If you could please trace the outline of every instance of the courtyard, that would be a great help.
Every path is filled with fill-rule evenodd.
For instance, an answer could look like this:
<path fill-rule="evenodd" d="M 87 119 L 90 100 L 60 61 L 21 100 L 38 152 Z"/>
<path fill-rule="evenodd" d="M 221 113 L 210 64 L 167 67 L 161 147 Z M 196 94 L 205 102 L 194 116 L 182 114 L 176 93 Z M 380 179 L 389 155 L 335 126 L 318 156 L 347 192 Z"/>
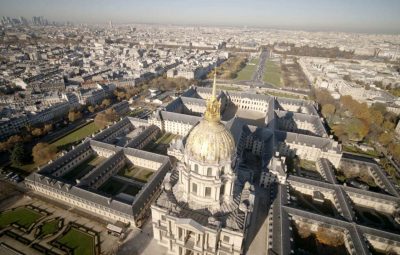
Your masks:
<path fill-rule="evenodd" d="M 119 171 L 118 175 L 123 176 L 127 178 L 130 178 L 134 180 L 146 183 L 153 174 L 154 172 L 155 171 L 147 168 L 140 167 L 135 165 L 130 165 L 132 166 L 126 166 L 121 170 Z"/>
<path fill-rule="evenodd" d="M 97 166 L 103 162 L 106 158 L 100 156 L 94 155 L 93 155 L 83 162 L 62 176 L 63 179 L 70 181 L 75 181 L 76 179 L 80 179 Z"/>
<path fill-rule="evenodd" d="M 339 214 L 334 204 L 328 199 L 324 199 L 323 203 L 317 202 L 314 201 L 312 196 L 307 194 L 304 194 L 290 187 L 289 192 L 291 200 L 291 203 L 295 206 L 310 212 L 321 214 L 333 217 L 337 217 L 340 215 Z"/>
<path fill-rule="evenodd" d="M 165 155 L 167 155 L 167 150 L 169 145 L 172 140 L 178 137 L 179 136 L 171 133 L 166 132 L 168 133 L 161 134 L 163 135 L 155 141 L 150 143 L 146 145 L 143 149 L 144 150 L 155 153 Z"/>
<path fill-rule="evenodd" d="M 379 212 L 371 208 L 369 208 L 359 205 L 353 205 L 354 210 L 357 221 L 361 224 L 376 228 L 382 229 L 387 231 L 396 233 L 400 234 L 400 225 L 394 221 L 393 216 L 382 212 Z"/>
<path fill-rule="evenodd" d="M 97 190 L 99 190 L 107 194 L 114 196 L 121 192 L 124 187 L 124 183 L 121 181 L 113 179 L 115 178 L 110 178 Z"/>
<path fill-rule="evenodd" d="M 317 231 L 312 231 L 310 226 L 306 223 L 297 224 L 292 221 L 292 233 L 294 249 L 294 254 L 311 254 L 316 255 L 320 254 L 329 255 L 335 255 L 339 254 L 344 255 L 349 253 L 344 243 L 343 234 L 338 231 L 333 231 L 327 228 L 319 227 Z"/>

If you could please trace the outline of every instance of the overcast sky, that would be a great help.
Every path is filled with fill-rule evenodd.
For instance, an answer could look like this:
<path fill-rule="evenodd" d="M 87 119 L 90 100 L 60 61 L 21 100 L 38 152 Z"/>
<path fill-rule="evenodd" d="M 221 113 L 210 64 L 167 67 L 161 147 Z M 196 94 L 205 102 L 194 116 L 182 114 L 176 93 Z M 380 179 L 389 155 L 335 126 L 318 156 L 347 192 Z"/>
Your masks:
<path fill-rule="evenodd" d="M 132 0 L 0 0 L 0 16 L 24 17 L 43 16 L 53 21 L 70 21 L 76 23 L 105 23 L 111 20 L 115 23 L 153 23 L 176 24 L 221 25 L 267 27 L 293 29 L 344 31 L 390 33 L 400 34 L 400 0 L 253 0 L 144 0 L 140 1 Z"/>

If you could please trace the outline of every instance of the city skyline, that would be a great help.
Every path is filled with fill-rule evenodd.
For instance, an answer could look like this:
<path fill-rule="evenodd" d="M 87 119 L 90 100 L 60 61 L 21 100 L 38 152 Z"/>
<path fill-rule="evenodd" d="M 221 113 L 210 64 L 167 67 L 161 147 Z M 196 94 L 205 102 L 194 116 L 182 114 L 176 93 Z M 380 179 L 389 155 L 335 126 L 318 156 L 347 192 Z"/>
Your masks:
<path fill-rule="evenodd" d="M 223 0 L 213 1 L 206 0 L 202 1 L 187 1 L 175 0 L 166 2 L 157 0 L 145 2 L 119 0 L 115 1 L 96 1 L 96 6 L 90 1 L 52 1 L 42 0 L 34 1 L 18 0 L 16 1 L 0 1 L 0 16 L 26 17 L 39 16 L 46 16 L 49 20 L 60 21 L 69 21 L 75 23 L 106 23 L 111 20 L 114 24 L 129 23 L 156 23 L 183 25 L 242 26 L 315 31 L 334 31 L 372 33 L 385 33 L 398 34 L 400 30 L 400 19 L 397 14 L 400 7 L 400 2 L 391 0 L 381 1 L 362 1 L 358 0 L 349 2 L 343 1 L 319 1 L 309 0 L 298 1 L 288 0 L 281 2 L 261 1 L 255 0 L 247 1 L 245 6 L 242 1 L 227 1 Z"/>

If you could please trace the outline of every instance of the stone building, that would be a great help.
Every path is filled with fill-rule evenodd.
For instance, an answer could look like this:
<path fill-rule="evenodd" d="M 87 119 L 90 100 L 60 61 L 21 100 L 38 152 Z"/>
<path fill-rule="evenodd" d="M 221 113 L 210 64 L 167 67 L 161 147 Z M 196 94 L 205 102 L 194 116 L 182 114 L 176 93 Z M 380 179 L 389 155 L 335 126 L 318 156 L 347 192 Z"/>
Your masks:
<path fill-rule="evenodd" d="M 122 222 L 132 227 L 140 227 L 149 215 L 149 207 L 160 192 L 161 185 L 165 175 L 171 168 L 169 157 L 141 150 L 146 145 L 155 138 L 160 129 L 142 120 L 128 117 L 123 119 L 112 126 L 97 134 L 92 138 L 88 138 L 79 145 L 33 173 L 25 179 L 25 185 L 36 193 L 67 204 L 96 215 L 112 222 Z M 134 169 L 137 168 L 147 171 L 149 175 L 148 179 L 140 181 L 129 178 L 124 173 L 126 169 Z M 114 191 L 108 189 L 111 184 L 118 190 Z"/>
<path fill-rule="evenodd" d="M 160 196 L 152 207 L 152 216 L 154 237 L 161 245 L 166 246 L 170 254 L 242 254 L 247 227 L 251 216 L 254 199 L 253 188 L 248 182 L 240 183 L 236 177 L 238 157 L 235 141 L 231 133 L 220 120 L 220 103 L 216 96 L 215 78 L 211 96 L 208 100 L 204 117 L 189 132 L 184 145 L 173 148 L 173 153 L 179 160 L 174 171 L 165 178 L 163 185 L 164 189 Z"/>

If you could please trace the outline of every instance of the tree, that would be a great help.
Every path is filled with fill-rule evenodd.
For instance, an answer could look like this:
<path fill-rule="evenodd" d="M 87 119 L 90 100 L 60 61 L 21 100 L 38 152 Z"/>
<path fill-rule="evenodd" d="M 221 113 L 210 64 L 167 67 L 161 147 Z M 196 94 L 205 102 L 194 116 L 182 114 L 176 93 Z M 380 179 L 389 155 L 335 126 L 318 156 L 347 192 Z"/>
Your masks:
<path fill-rule="evenodd" d="M 400 161 L 400 144 L 398 143 L 392 143 L 388 145 L 388 148 L 390 152 L 397 161 Z"/>
<path fill-rule="evenodd" d="M 38 165 L 42 165 L 49 162 L 49 161 L 54 159 L 56 157 L 57 153 L 57 149 L 53 146 L 46 143 L 39 143 L 35 145 L 32 150 L 32 154 L 34 162 Z"/>
<path fill-rule="evenodd" d="M 368 126 L 365 122 L 361 120 L 356 118 L 352 118 L 347 121 L 347 125 L 345 126 L 345 130 L 349 137 L 349 139 L 357 141 L 362 141 L 369 131 L 369 127 Z"/>
<path fill-rule="evenodd" d="M 346 110 L 350 110 L 353 107 L 354 101 L 351 96 L 347 95 L 343 96 L 342 95 L 340 99 L 340 103 Z"/>
<path fill-rule="evenodd" d="M 50 124 L 45 124 L 43 128 L 43 130 L 46 134 L 52 131 L 53 128 L 53 124 L 49 123 Z"/>
<path fill-rule="evenodd" d="M 92 113 L 96 110 L 94 106 L 90 105 L 89 107 L 88 105 L 88 111 Z"/>
<path fill-rule="evenodd" d="M 384 129 L 385 130 L 389 131 L 394 130 L 395 126 L 396 125 L 392 122 L 388 121 L 384 121 L 382 126 Z"/>
<path fill-rule="evenodd" d="M 393 133 L 385 132 L 381 134 L 378 138 L 379 143 L 380 143 L 385 146 L 386 145 L 388 145 L 393 139 Z"/>
<path fill-rule="evenodd" d="M 79 111 L 70 111 L 68 114 L 68 118 L 70 122 L 73 122 L 81 118 L 82 118 L 82 113 Z"/>
<path fill-rule="evenodd" d="M 383 123 L 384 119 L 384 117 L 382 113 L 380 111 L 376 110 L 371 110 L 370 108 L 372 122 L 374 125 L 379 126 Z"/>
<path fill-rule="evenodd" d="M 335 99 L 334 99 L 329 91 L 325 89 L 317 89 L 315 92 L 315 97 L 317 102 L 322 106 L 326 104 L 335 104 Z"/>
<path fill-rule="evenodd" d="M 330 121 L 332 118 L 334 114 L 336 109 L 334 105 L 332 104 L 326 104 L 322 106 L 322 110 L 321 111 L 324 116 L 325 117 Z"/>
<path fill-rule="evenodd" d="M 0 152 L 7 151 L 9 149 L 9 145 L 7 141 L 3 141 L 5 142 L 0 142 Z"/>
<path fill-rule="evenodd" d="M 311 229 L 309 225 L 310 224 L 302 223 L 298 223 L 297 226 L 299 236 L 304 239 L 309 237 L 312 233 Z"/>
<path fill-rule="evenodd" d="M 118 120 L 118 115 L 115 111 L 114 109 L 108 109 L 104 111 L 97 114 L 94 120 L 95 125 L 100 128 L 103 128 L 112 122 Z"/>
<path fill-rule="evenodd" d="M 41 128 L 33 128 L 31 132 L 32 135 L 35 136 L 39 136 L 43 135 L 43 132 Z"/>
<path fill-rule="evenodd" d="M 7 142 L 13 145 L 14 144 L 15 144 L 19 142 L 23 142 L 23 140 L 24 140 L 22 136 L 18 135 L 14 135 L 8 138 L 10 139 L 6 140 L 9 141 Z"/>
<path fill-rule="evenodd" d="M 22 143 L 18 143 L 14 145 L 14 146 L 10 156 L 11 162 L 15 165 L 21 165 L 25 163 L 27 158 L 26 151 L 23 144 Z"/>
<path fill-rule="evenodd" d="M 345 141 L 347 137 L 346 136 L 345 125 L 341 124 L 337 124 L 339 125 L 334 125 L 332 128 L 334 132 L 334 133 L 342 142 Z"/>
<path fill-rule="evenodd" d="M 24 138 L 22 136 L 18 135 L 14 135 L 10 137 L 5 141 L 0 143 L 0 151 L 4 151 L 11 150 L 14 145 L 14 144 L 23 142 L 24 140 Z"/>
<path fill-rule="evenodd" d="M 105 99 L 103 100 L 101 105 L 104 107 L 108 107 L 111 103 L 111 100 L 109 99 Z"/>
<path fill-rule="evenodd" d="M 316 239 L 322 244 L 335 247 L 340 246 L 344 244 L 344 241 L 343 234 L 338 231 L 332 229 L 328 229 L 323 227 L 318 227 L 318 229 L 316 235 Z"/>

